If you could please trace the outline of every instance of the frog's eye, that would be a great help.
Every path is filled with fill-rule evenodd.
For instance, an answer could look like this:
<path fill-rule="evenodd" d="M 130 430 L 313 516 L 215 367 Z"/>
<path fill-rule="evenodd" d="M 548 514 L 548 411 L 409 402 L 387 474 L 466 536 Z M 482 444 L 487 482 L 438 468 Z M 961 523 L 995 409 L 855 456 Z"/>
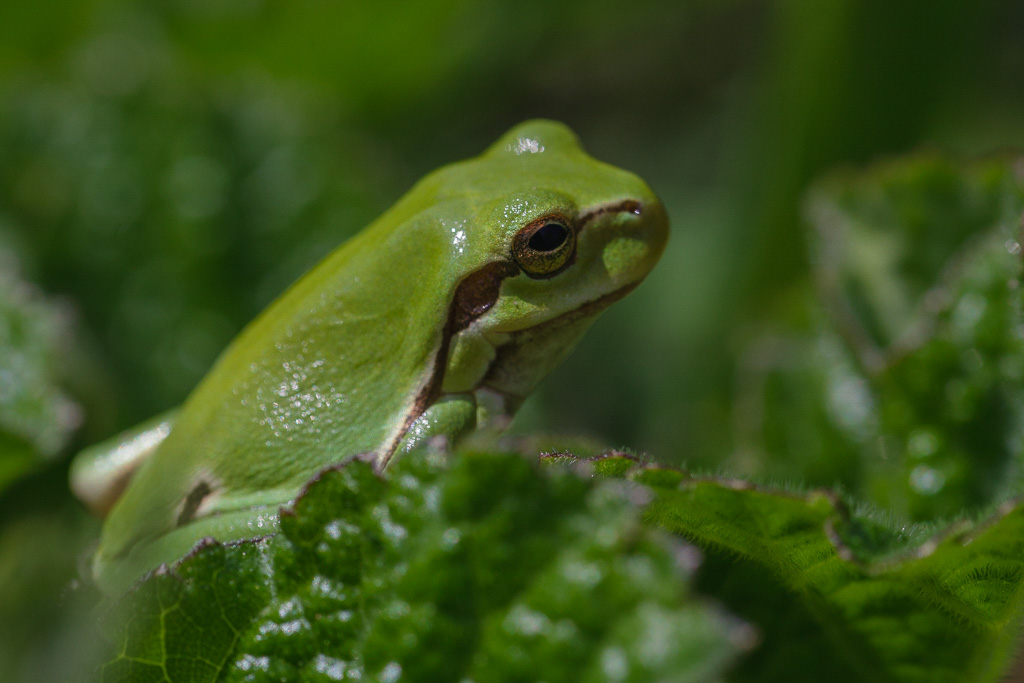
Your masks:
<path fill-rule="evenodd" d="M 512 246 L 512 254 L 516 262 L 528 276 L 535 278 L 544 278 L 553 276 L 570 263 L 575 252 L 575 233 L 563 218 L 555 216 L 545 216 L 520 229 L 513 239 Z"/>

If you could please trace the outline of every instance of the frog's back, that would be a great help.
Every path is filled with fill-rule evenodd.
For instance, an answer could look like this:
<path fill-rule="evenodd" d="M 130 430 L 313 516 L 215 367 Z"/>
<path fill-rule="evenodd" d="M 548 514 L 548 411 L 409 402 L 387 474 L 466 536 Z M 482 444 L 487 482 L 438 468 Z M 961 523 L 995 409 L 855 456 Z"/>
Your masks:
<path fill-rule="evenodd" d="M 386 449 L 427 382 L 442 334 L 436 320 L 445 320 L 448 291 L 420 287 L 447 266 L 449 244 L 437 230 L 430 230 L 430 216 L 403 222 L 400 233 L 385 217 L 339 249 L 290 288 L 239 335 L 180 409 L 169 435 L 140 468 L 105 523 L 102 550 L 108 555 L 116 555 L 138 540 L 159 535 L 204 515 L 219 514 L 256 504 L 288 502 L 310 476 L 327 465 L 353 455 Z M 382 254 L 397 267 L 387 268 L 365 254 Z M 424 233 L 412 240 L 408 233 L 418 230 Z"/>

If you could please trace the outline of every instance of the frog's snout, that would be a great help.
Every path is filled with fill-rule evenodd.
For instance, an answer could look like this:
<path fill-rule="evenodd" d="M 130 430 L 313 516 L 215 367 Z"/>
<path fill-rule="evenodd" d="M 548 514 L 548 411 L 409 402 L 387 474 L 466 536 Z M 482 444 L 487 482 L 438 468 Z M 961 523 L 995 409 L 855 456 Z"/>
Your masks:
<path fill-rule="evenodd" d="M 668 239 L 668 222 L 667 215 L 660 201 L 652 195 L 644 197 L 627 199 L 596 209 L 588 218 L 590 224 L 586 229 L 594 232 L 599 244 L 600 259 L 605 273 L 615 288 L 638 283 L 647 275 L 661 257 Z"/>
<path fill-rule="evenodd" d="M 635 215 L 639 218 L 636 230 L 637 237 L 648 244 L 653 258 L 648 266 L 652 267 L 660 257 L 667 243 L 669 232 L 669 223 L 667 213 L 662 203 L 652 195 L 648 200 L 641 202 L 636 202 L 638 206 Z"/>

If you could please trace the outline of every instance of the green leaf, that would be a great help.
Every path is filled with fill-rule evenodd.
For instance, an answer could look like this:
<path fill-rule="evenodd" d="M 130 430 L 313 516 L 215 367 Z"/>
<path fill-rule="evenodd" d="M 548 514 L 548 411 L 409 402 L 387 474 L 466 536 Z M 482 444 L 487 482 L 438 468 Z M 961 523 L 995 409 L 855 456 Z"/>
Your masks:
<path fill-rule="evenodd" d="M 847 490 L 893 513 L 916 520 L 935 520 L 982 509 L 1018 491 L 1024 466 L 1024 394 L 1020 389 L 1024 373 L 1024 258 L 1021 238 L 1024 190 L 1019 161 L 1007 157 L 962 164 L 932 155 L 917 155 L 820 182 L 808 201 L 808 216 L 815 230 L 816 298 L 806 289 L 794 307 L 803 325 L 777 326 L 751 343 L 738 366 L 736 415 L 738 454 L 730 465 L 746 474 L 792 478 L 830 487 L 839 481 Z"/>
<path fill-rule="evenodd" d="M 880 462 L 867 483 L 872 499 L 890 509 L 923 519 L 956 514 L 966 508 L 979 508 L 1014 490 L 1021 468 L 1024 397 L 1019 389 L 1024 373 L 1024 308 L 1022 237 L 1024 184 L 1018 159 L 992 159 L 965 165 L 928 155 L 907 158 L 868 170 L 857 177 L 837 177 L 823 183 L 812 197 L 810 213 L 820 238 L 817 251 L 818 277 L 827 312 L 848 346 L 872 394 L 874 431 L 868 440 L 880 453 L 865 448 L 865 457 Z"/>
<path fill-rule="evenodd" d="M 791 680 L 800 671 L 813 681 L 825 676 L 834 681 L 998 681 L 1016 642 L 1024 609 L 1024 500 L 1010 501 L 977 522 L 961 521 L 936 534 L 925 535 L 922 529 L 893 529 L 864 514 L 851 512 L 841 498 L 825 490 L 800 494 L 756 486 L 744 481 L 698 477 L 632 461 L 629 470 L 622 470 L 627 457 L 617 455 L 595 463 L 597 472 L 648 486 L 655 496 L 645 515 L 651 524 L 678 534 L 707 551 L 709 561 L 700 571 L 697 587 L 717 597 L 760 628 L 765 642 L 737 671 L 742 681 Z"/>
<path fill-rule="evenodd" d="M 749 628 L 686 596 L 686 570 L 697 560 L 693 550 L 643 527 L 622 484 L 582 477 L 565 467 L 541 471 L 521 456 L 470 454 L 447 458 L 435 453 L 404 456 L 380 479 L 367 464 L 355 460 L 323 472 L 281 519 L 281 533 L 269 539 L 230 545 L 204 544 L 171 570 L 152 575 L 118 603 L 106 620 L 119 654 L 101 670 L 103 681 L 292 681 L 372 680 L 587 681 L 714 680 L 753 637 Z"/>
<path fill-rule="evenodd" d="M 998 159 L 962 164 L 935 155 L 910 156 L 854 174 L 836 175 L 824 181 L 811 193 L 807 210 L 818 237 L 815 251 L 822 294 L 835 306 L 831 311 L 856 345 L 862 361 L 868 364 L 886 361 L 919 343 L 920 337 L 959 302 L 950 290 L 980 286 L 995 269 L 1016 275 L 1020 265 L 1021 212 L 1024 208 L 1024 185 L 1014 158 Z M 995 241 L 1000 249 L 993 253 L 988 244 Z M 868 354 L 880 354 L 882 358 L 870 358 Z"/>

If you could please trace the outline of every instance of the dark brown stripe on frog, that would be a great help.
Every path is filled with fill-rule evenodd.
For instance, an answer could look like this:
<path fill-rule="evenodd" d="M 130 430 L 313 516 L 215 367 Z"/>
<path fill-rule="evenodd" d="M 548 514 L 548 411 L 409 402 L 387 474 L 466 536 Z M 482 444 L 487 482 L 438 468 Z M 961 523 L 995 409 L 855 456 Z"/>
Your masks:
<path fill-rule="evenodd" d="M 386 465 L 414 423 L 440 396 L 452 337 L 488 311 L 498 301 L 502 280 L 519 274 L 520 268 L 512 262 L 497 261 L 487 264 L 463 278 L 456 289 L 448 311 L 439 346 L 434 356 L 430 377 L 415 399 L 413 406 L 400 431 L 382 454 L 380 469 Z"/>

